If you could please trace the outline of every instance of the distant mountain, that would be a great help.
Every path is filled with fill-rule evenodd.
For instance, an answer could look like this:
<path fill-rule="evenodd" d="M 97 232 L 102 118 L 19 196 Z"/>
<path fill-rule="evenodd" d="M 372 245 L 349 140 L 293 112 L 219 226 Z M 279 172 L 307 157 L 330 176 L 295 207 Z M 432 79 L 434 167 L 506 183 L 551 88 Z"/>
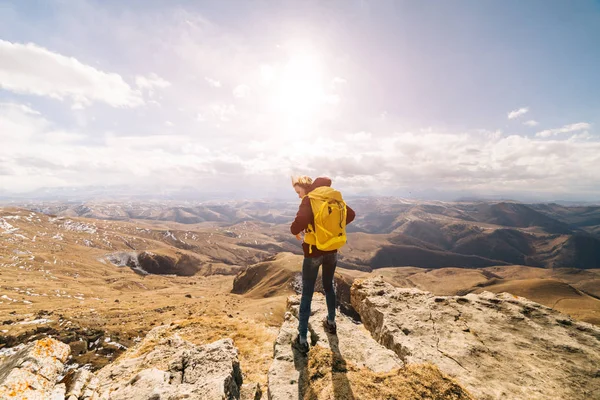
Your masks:
<path fill-rule="evenodd" d="M 549 204 L 533 204 L 528 206 L 550 217 L 567 224 L 573 228 L 584 230 L 589 233 L 595 234 L 600 238 L 600 206 L 596 205 L 580 206 L 566 206 L 553 203 Z"/>
<path fill-rule="evenodd" d="M 391 266 L 409 265 L 436 268 L 451 266 L 476 267 L 510 264 L 549 267 L 596 268 L 600 266 L 600 206 L 567 207 L 556 204 L 523 204 L 512 202 L 423 202 L 393 197 L 358 197 L 347 200 L 357 214 L 356 220 L 348 227 L 350 245 L 356 239 L 367 245 L 345 247 L 340 256 L 340 265 L 363 270 Z M 275 241 L 266 245 L 247 243 L 267 251 L 282 249 L 299 252 L 298 244 L 288 231 L 297 211 L 298 199 L 291 201 L 207 201 L 203 202 L 151 201 L 30 202 L 24 205 L 30 209 L 53 215 L 123 221 L 136 220 L 227 227 L 247 222 L 267 224 L 258 228 Z"/>

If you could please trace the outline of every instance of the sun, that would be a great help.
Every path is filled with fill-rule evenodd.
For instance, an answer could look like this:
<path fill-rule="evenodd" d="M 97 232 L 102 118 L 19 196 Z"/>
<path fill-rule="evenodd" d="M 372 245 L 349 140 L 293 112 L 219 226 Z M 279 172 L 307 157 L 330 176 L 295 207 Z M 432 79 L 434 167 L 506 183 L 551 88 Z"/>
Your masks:
<path fill-rule="evenodd" d="M 275 83 L 273 100 L 275 109 L 286 118 L 294 120 L 309 118 L 313 117 L 322 110 L 328 99 L 324 82 L 324 67 L 318 55 L 313 51 L 302 49 L 290 51 L 289 57 L 286 63 L 282 65 L 276 75 L 273 71 L 267 69 L 263 70 L 263 77 L 267 77 Z"/>
<path fill-rule="evenodd" d="M 278 96 L 279 106 L 284 113 L 291 117 L 306 117 L 315 113 L 323 104 L 325 97 L 325 92 L 323 86 L 322 68 L 316 56 L 311 54 L 299 54 L 292 56 L 284 69 L 281 77 Z"/>

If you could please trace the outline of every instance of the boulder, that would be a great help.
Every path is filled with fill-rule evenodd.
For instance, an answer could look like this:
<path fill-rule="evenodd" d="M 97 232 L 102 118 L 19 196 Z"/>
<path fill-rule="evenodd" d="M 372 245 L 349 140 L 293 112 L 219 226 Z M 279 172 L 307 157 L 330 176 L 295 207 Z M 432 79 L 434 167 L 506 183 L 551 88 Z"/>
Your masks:
<path fill-rule="evenodd" d="M 64 369 L 64 365 L 69 355 L 70 349 L 68 345 L 51 338 L 45 338 L 28 344 L 16 353 L 4 360 L 0 367 L 0 398 L 29 399 L 33 400 L 52 399 L 59 397 L 63 388 L 58 388 L 54 391 L 57 379 Z"/>
<path fill-rule="evenodd" d="M 168 327 L 164 326 L 151 330 L 144 340 L 128 351 L 114 363 L 107 366 L 97 373 L 99 399 L 124 400 L 146 399 L 153 398 L 166 400 L 183 398 L 196 399 L 239 399 L 242 379 L 238 358 L 238 352 L 231 339 L 223 339 L 201 346 L 182 340 L 179 336 L 172 334 Z"/>

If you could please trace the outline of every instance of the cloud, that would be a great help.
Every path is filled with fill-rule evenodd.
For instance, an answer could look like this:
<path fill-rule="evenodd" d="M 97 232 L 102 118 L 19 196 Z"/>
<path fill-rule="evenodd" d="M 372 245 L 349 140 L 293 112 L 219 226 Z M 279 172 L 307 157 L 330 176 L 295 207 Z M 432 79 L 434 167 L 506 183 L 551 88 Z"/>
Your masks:
<path fill-rule="evenodd" d="M 231 104 L 214 103 L 210 106 L 210 110 L 211 114 L 219 120 L 224 122 L 228 121 L 236 114 L 236 110 L 235 105 Z"/>
<path fill-rule="evenodd" d="M 41 115 L 40 112 L 33 109 L 30 106 L 22 104 L 6 102 L 2 102 L 4 103 L 0 103 L 0 109 L 5 108 L 3 109 L 8 109 L 10 108 L 18 110 L 25 114 L 40 115 Z"/>
<path fill-rule="evenodd" d="M 115 73 L 107 73 L 85 64 L 72 57 L 67 57 L 31 43 L 23 44 L 0 40 L 0 87 L 19 94 L 29 94 L 48 97 L 60 100 L 70 99 L 79 107 L 89 106 L 93 101 L 102 102 L 114 107 L 134 107 L 145 104 L 141 94 L 130 87 L 121 76 Z"/>
<path fill-rule="evenodd" d="M 236 86 L 233 91 L 233 96 L 236 98 L 243 98 L 248 96 L 251 90 L 249 86 L 244 84 L 243 84 Z"/>
<path fill-rule="evenodd" d="M 555 136 L 562 133 L 569 133 L 584 130 L 590 129 L 591 125 L 589 123 L 582 122 L 566 125 L 561 128 L 550 129 L 541 131 L 536 133 L 536 137 L 546 137 Z"/>
<path fill-rule="evenodd" d="M 523 124 L 527 126 L 533 127 L 539 125 L 539 122 L 534 120 L 527 120 L 529 121 L 525 121 Z"/>
<path fill-rule="evenodd" d="M 514 110 L 509 113 L 508 114 L 508 119 L 513 119 L 518 118 L 523 115 L 527 113 L 529 110 L 528 106 L 517 110 Z"/>
<path fill-rule="evenodd" d="M 145 76 L 140 75 L 136 76 L 135 81 L 138 88 L 147 91 L 149 95 L 153 95 L 155 89 L 159 88 L 163 89 L 171 86 L 171 83 L 154 73 L 150 73 L 149 75 Z"/>
<path fill-rule="evenodd" d="M 211 86 L 217 88 L 221 87 L 221 82 L 208 77 L 205 77 L 205 81 Z"/>
<path fill-rule="evenodd" d="M 4 165 L 3 186 L 16 192 L 50 186 L 107 185 L 126 185 L 137 188 L 152 183 L 172 187 L 185 186 L 193 182 L 201 189 L 224 191 L 248 188 L 250 181 L 266 185 L 281 178 L 283 191 L 289 175 L 297 171 L 314 175 L 331 175 L 337 187 L 350 193 L 394 193 L 399 189 L 416 190 L 431 188 L 450 191 L 468 191 L 485 195 L 534 192 L 539 193 L 600 194 L 600 170 L 595 168 L 600 150 L 600 140 L 590 135 L 576 135 L 559 140 L 504 134 L 494 131 L 440 132 L 434 128 L 407 132 L 383 133 L 377 130 L 348 132 L 282 139 L 271 133 L 261 141 L 250 140 L 234 141 L 224 135 L 210 136 L 215 140 L 207 140 L 207 135 L 177 133 L 175 125 L 172 134 L 125 136 L 114 133 L 105 134 L 100 142 L 86 145 L 86 135 L 81 132 L 56 129 L 56 124 L 26 105 L 0 103 L 0 159 Z M 215 103 L 215 117 L 234 110 L 230 105 Z M 225 147 L 220 140 L 230 140 Z"/>

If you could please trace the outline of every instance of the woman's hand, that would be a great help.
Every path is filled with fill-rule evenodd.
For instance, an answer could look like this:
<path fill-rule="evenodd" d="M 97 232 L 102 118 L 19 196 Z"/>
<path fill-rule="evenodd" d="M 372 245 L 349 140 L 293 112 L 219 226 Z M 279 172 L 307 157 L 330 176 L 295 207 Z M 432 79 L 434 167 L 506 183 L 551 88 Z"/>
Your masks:
<path fill-rule="evenodd" d="M 302 241 L 303 239 L 302 235 L 300 233 L 296 235 L 295 236 L 298 241 Z"/>

